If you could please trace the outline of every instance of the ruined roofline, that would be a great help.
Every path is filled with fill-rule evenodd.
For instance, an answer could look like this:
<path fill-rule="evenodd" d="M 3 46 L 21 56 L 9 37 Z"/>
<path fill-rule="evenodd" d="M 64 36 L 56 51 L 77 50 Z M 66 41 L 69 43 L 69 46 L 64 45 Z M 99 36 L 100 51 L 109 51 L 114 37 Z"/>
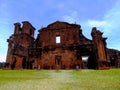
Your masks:
<path fill-rule="evenodd" d="M 20 25 L 18 26 L 22 25 L 18 22 L 17 22 L 13 24 L 16 25 Z"/>
<path fill-rule="evenodd" d="M 86 40 L 92 43 L 93 40 L 88 38 L 82 34 L 81 38 L 82 37 L 86 39 Z"/>
<path fill-rule="evenodd" d="M 74 27 L 72 28 L 76 27 L 81 28 L 81 25 L 77 24 L 72 24 L 74 23 L 71 24 L 67 22 L 61 21 L 56 21 L 50 24 L 45 27 L 43 27 L 37 31 L 40 32 L 42 30 L 46 30 L 46 28 L 52 30 L 51 26 L 58 23 L 66 24 L 66 28 L 70 28 Z M 65 29 L 63 28 L 59 28 L 60 29 Z M 53 28 L 53 29 L 57 29 L 57 28 Z M 70 27 L 67 27 L 68 26 Z"/>
<path fill-rule="evenodd" d="M 120 52 L 120 50 L 112 48 L 107 48 L 107 50 L 112 50 L 113 51 Z"/>
<path fill-rule="evenodd" d="M 80 25 L 76 24 L 70 23 L 63 21 L 56 21 L 52 23 L 47 26 L 47 28 L 48 28 L 54 24 L 57 23 L 63 23 L 67 25 L 73 26 L 77 26 L 82 27 Z"/>
<path fill-rule="evenodd" d="M 57 23 L 60 23 L 65 24 L 71 26 L 66 28 L 71 28 L 78 27 L 79 29 L 80 31 L 81 29 L 82 37 L 84 38 L 88 41 L 92 42 L 92 40 L 84 36 L 82 32 L 81 25 L 75 23 L 75 24 L 62 21 L 56 21 L 52 23 L 45 27 L 43 27 L 37 31 L 40 33 L 42 30 L 53 30 L 57 28 L 52 28 L 54 29 L 51 28 L 49 27 Z M 59 29 L 65 29 L 63 28 L 58 28 Z M 101 32 L 99 30 L 96 31 Z M 96 27 L 92 27 L 95 28 L 96 30 Z"/>
<path fill-rule="evenodd" d="M 22 23 L 28 23 L 35 31 L 36 29 L 36 28 L 32 26 L 32 24 L 28 21 L 22 21 Z"/>
<path fill-rule="evenodd" d="M 95 32 L 96 33 L 100 35 L 103 35 L 103 32 L 102 32 L 95 27 L 93 27 L 92 30 L 91 34 L 92 36 Z"/>
<path fill-rule="evenodd" d="M 34 30 L 36 30 L 36 28 L 32 26 L 32 24 L 28 21 L 22 21 L 23 25 L 24 23 L 28 23 L 33 29 Z M 13 24 L 16 26 L 17 24 L 17 26 L 21 26 L 21 23 L 17 22 Z"/>

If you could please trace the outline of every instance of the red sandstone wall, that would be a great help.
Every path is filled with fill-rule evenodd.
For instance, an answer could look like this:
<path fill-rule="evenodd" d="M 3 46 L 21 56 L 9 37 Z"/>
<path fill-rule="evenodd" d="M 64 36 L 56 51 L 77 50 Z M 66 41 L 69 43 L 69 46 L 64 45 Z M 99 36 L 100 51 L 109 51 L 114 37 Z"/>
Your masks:
<path fill-rule="evenodd" d="M 72 27 L 71 25 L 67 25 L 63 23 L 56 23 L 56 24 L 49 26 L 48 27 L 41 30 L 40 31 L 40 37 L 39 38 L 42 44 L 42 47 L 52 45 L 56 45 L 55 38 L 56 40 L 56 36 L 60 36 L 61 38 L 61 43 L 59 44 L 69 45 L 70 44 L 79 43 L 79 30 L 80 28 L 78 26 L 74 27 L 76 26 Z"/>

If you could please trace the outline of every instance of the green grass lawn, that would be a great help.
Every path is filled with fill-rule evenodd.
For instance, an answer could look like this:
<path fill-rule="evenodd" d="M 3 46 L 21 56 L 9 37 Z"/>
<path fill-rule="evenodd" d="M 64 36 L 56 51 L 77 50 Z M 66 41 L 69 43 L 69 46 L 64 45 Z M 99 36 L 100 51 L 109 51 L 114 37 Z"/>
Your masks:
<path fill-rule="evenodd" d="M 72 70 L 58 70 L 60 71 L 52 70 L 0 70 L 0 90 L 120 90 L 120 69 L 111 69 L 109 70 L 78 70 L 80 71 Z"/>

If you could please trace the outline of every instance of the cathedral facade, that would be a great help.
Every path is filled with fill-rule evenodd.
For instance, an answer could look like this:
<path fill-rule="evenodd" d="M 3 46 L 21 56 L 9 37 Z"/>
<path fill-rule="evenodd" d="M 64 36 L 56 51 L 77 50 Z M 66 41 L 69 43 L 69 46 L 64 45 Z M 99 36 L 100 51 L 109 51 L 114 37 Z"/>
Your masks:
<path fill-rule="evenodd" d="M 40 29 L 36 39 L 34 37 L 35 28 L 27 21 L 23 21 L 25 22 L 22 22 L 22 28 L 20 23 L 15 23 L 14 26 L 14 34 L 11 35 L 7 41 L 8 43 L 8 51 L 7 55 L 6 62 L 11 69 L 32 69 L 36 68 L 41 69 L 54 69 L 58 68 L 63 69 L 73 69 L 77 66 L 80 68 L 99 69 L 105 66 L 109 66 L 108 63 L 109 62 L 107 58 L 108 58 L 107 54 L 106 41 L 107 38 L 105 38 L 101 35 L 104 34 L 100 31 L 96 29 L 98 28 L 93 27 L 91 32 L 92 40 L 91 40 L 87 38 L 82 34 L 82 30 L 80 25 L 76 24 L 70 24 L 66 22 L 57 21 L 51 24 L 50 24 L 46 27 Z M 87 61 L 82 60 L 84 59 L 82 58 L 87 57 Z"/>

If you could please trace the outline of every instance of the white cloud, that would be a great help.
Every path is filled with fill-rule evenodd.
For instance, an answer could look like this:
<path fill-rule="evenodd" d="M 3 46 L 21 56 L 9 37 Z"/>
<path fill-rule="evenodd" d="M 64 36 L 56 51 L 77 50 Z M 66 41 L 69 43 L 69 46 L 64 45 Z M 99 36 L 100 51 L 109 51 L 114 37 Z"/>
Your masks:
<path fill-rule="evenodd" d="M 1 49 L 0 54 L 0 62 L 5 62 L 6 61 L 6 57 L 7 53 L 6 55 L 7 51 L 7 42 L 4 41 L 4 39 L 0 39 L 1 44 L 0 45 L 0 51 Z"/>
<path fill-rule="evenodd" d="M 0 54 L 0 62 L 5 62 L 6 58 L 6 54 Z"/>
<path fill-rule="evenodd" d="M 63 20 L 70 23 L 75 23 L 78 19 L 78 15 L 77 11 L 71 11 L 70 14 L 66 15 L 63 16 Z"/>
<path fill-rule="evenodd" d="M 119 32 L 120 34 L 120 0 L 118 0 L 115 5 L 111 10 L 107 12 L 103 19 L 105 19 L 103 20 L 107 22 L 107 25 L 103 27 L 104 32 L 105 32 L 108 37 L 108 44 L 110 48 L 115 48 L 120 50 L 120 37 Z"/>
<path fill-rule="evenodd" d="M 104 21 L 91 20 L 88 20 L 88 26 L 93 27 L 102 27 L 106 26 L 107 23 Z"/>
<path fill-rule="evenodd" d="M 106 31 L 110 31 L 112 34 L 116 34 L 117 35 L 119 31 L 120 25 L 120 0 L 118 0 L 115 5 L 111 10 L 107 12 L 103 19 L 108 23 L 106 27 L 104 27 L 105 32 Z M 114 32 L 113 33 L 113 31 L 114 31 Z"/>
<path fill-rule="evenodd" d="M 108 11 L 104 16 L 102 20 L 88 20 L 87 24 L 88 24 L 89 27 L 94 27 L 92 26 L 97 27 L 101 29 L 103 29 L 101 30 L 105 33 L 103 34 L 108 37 L 107 43 L 108 41 L 108 47 L 113 48 L 119 49 L 120 51 L 120 35 L 119 37 L 120 29 L 119 31 L 120 27 L 120 0 L 118 0 L 114 6 L 113 7 L 113 8 Z"/>
<path fill-rule="evenodd" d="M 5 39 L 0 39 L 1 45 L 0 43 L 0 47 L 3 48 L 1 49 L 6 48 L 6 44 L 5 46 L 6 42 L 6 41 L 3 40 Z"/>

